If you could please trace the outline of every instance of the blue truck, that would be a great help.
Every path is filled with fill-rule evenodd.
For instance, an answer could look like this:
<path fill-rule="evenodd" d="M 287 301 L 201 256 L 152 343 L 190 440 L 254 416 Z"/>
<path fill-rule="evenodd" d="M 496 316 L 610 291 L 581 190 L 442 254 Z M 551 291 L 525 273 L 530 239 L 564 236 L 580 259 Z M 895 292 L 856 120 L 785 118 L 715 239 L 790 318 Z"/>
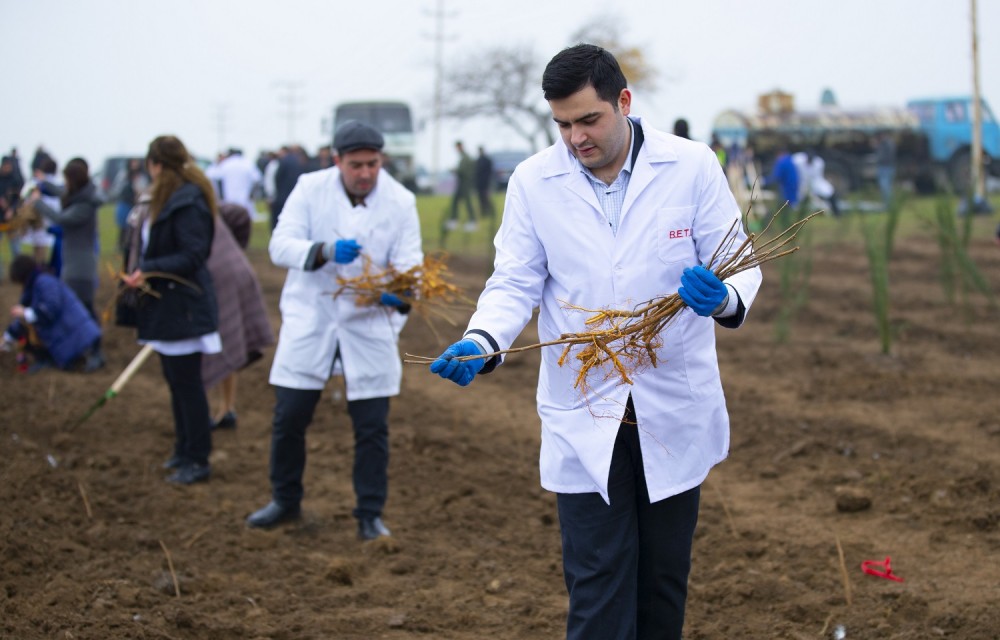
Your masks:
<path fill-rule="evenodd" d="M 957 193 L 966 193 L 971 181 L 971 153 L 973 126 L 973 102 L 971 96 L 946 98 L 929 98 L 912 100 L 907 103 L 907 109 L 915 115 L 919 122 L 919 127 L 926 137 L 929 154 L 937 169 L 939 183 L 944 176 Z M 994 175 L 1000 175 L 1000 126 L 986 101 L 981 99 L 982 143 L 985 171 Z"/>
<path fill-rule="evenodd" d="M 713 136 L 729 148 L 752 149 L 758 171 L 768 174 L 780 150 L 813 150 L 826 160 L 826 175 L 840 193 L 847 193 L 875 183 L 876 178 L 875 149 L 879 136 L 886 132 L 894 138 L 897 150 L 897 181 L 910 183 L 919 194 L 947 188 L 957 193 L 968 193 L 971 181 L 972 101 L 971 97 L 922 98 L 909 101 L 905 107 L 885 107 L 850 109 L 839 107 L 828 91 L 823 106 L 807 111 L 796 110 L 791 95 L 777 91 L 760 96 L 756 113 L 729 109 L 718 115 L 713 124 Z M 1000 126 L 988 104 L 982 100 L 982 142 L 985 173 L 1000 176 Z"/>

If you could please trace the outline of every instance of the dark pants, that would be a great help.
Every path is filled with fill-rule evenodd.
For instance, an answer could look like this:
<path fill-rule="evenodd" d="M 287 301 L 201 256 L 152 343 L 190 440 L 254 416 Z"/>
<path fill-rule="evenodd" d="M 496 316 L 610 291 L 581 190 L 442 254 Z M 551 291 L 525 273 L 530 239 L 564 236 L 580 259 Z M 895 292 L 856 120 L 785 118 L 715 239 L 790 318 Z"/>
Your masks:
<path fill-rule="evenodd" d="M 618 431 L 609 474 L 609 506 L 598 493 L 556 495 L 562 535 L 564 574 L 570 599 L 567 629 L 567 640 L 625 640 L 680 639 L 683 625 L 692 542 L 699 508 L 700 486 L 651 505 L 645 480 L 637 429 L 633 417 L 630 397 L 625 418 Z"/>
<path fill-rule="evenodd" d="M 210 411 L 201 375 L 202 353 L 194 353 L 185 355 L 171 356 L 160 354 L 162 370 L 170 390 L 175 427 L 175 455 L 189 462 L 206 466 L 212 448 Z"/>
<path fill-rule="evenodd" d="M 474 207 L 472 199 L 472 192 L 469 186 L 460 183 L 456 188 L 452 199 L 450 217 L 451 220 L 457 220 L 459 216 L 459 203 L 464 203 L 468 213 L 468 221 L 472 222 L 477 220 L 477 216 Z"/>
<path fill-rule="evenodd" d="M 273 422 L 270 468 L 273 501 L 287 507 L 294 507 L 300 504 L 304 493 L 302 481 L 306 462 L 305 432 L 312 420 L 316 406 L 322 394 L 322 390 L 302 390 L 275 386 L 276 404 Z M 381 516 L 388 492 L 387 472 L 389 453 L 387 416 L 389 408 L 389 398 L 374 398 L 347 402 L 348 411 L 353 423 L 355 442 L 355 455 L 353 471 L 353 482 L 357 503 L 353 515 L 358 518 Z"/>
<path fill-rule="evenodd" d="M 481 216 L 488 218 L 492 218 L 495 214 L 490 187 L 487 185 L 485 186 L 478 186 L 476 188 L 479 201 Z"/>

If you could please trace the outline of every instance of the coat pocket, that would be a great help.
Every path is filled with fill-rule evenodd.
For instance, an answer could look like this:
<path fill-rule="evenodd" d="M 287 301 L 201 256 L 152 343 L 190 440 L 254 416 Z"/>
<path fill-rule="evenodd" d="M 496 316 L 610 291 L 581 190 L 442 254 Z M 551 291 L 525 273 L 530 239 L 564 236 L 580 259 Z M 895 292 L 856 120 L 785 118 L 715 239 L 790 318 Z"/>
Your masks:
<path fill-rule="evenodd" d="M 667 207 L 658 209 L 656 213 L 656 244 L 657 254 L 661 262 L 665 264 L 674 264 L 680 262 L 692 262 L 695 255 L 693 239 L 693 219 L 696 209 L 695 205 L 676 207 Z"/>

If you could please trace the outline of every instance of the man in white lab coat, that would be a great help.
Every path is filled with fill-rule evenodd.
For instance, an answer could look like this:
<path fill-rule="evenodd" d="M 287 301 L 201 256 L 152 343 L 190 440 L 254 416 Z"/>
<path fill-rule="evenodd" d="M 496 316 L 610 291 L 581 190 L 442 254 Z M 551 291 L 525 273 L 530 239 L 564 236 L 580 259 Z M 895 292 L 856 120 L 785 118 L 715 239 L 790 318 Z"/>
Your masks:
<path fill-rule="evenodd" d="M 303 491 L 302 480 L 306 457 L 305 434 L 324 387 L 336 368 L 344 373 L 348 409 L 355 432 L 355 457 L 353 474 L 359 537 L 365 540 L 391 535 L 381 518 L 388 491 L 388 398 L 399 394 L 402 371 L 397 339 L 410 305 L 395 295 L 383 293 L 380 306 L 358 306 L 353 294 L 332 295 L 338 288 L 337 277 L 350 278 L 362 275 L 366 262 L 375 273 L 391 265 L 402 272 L 422 262 L 420 227 L 414 196 L 381 168 L 383 136 L 374 128 L 352 121 L 341 125 L 335 134 L 336 166 L 302 176 L 288 197 L 269 244 L 272 262 L 289 270 L 280 301 L 282 324 L 270 377 L 276 396 L 270 463 L 272 501 L 247 519 L 248 526 L 267 528 L 299 517 Z"/>
<path fill-rule="evenodd" d="M 253 193 L 256 186 L 263 178 L 262 173 L 252 161 L 244 156 L 241 150 L 233 148 L 229 151 L 228 155 L 216 164 L 206 168 L 206 174 L 219 188 L 221 201 L 245 207 L 255 222 L 262 217 L 257 211 L 253 198 Z"/>
<path fill-rule="evenodd" d="M 509 348 L 538 307 L 538 334 L 542 342 L 585 330 L 583 309 L 628 308 L 676 291 L 688 305 L 663 332 L 656 366 L 635 374 L 630 386 L 612 376 L 590 375 L 586 396 L 573 387 L 576 373 L 571 365 L 559 366 L 562 347 L 543 348 L 537 396 L 542 431 L 540 466 L 542 486 L 557 493 L 565 579 L 570 598 L 566 637 L 573 639 L 681 638 L 700 486 L 712 466 L 727 457 L 729 422 L 716 356 L 715 325 L 732 328 L 741 325 L 762 281 L 759 269 L 748 270 L 721 282 L 712 271 L 711 257 L 741 214 L 716 156 L 706 145 L 657 131 L 639 118 L 630 118 L 631 95 L 616 59 L 601 47 L 580 45 L 559 52 L 547 65 L 541 86 L 563 140 L 522 162 L 510 179 L 501 226 L 495 240 L 495 267 L 463 339 L 449 347 L 429 369 L 463 386 L 502 363 L 502 356 L 464 360 L 460 356 L 488 355 Z M 734 248 L 745 238 L 741 226 Z"/>

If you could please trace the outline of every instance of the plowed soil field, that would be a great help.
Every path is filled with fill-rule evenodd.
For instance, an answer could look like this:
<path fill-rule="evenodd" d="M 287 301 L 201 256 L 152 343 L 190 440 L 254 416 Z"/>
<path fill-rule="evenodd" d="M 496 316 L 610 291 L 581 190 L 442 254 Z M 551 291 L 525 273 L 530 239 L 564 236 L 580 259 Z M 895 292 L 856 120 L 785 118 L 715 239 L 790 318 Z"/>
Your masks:
<path fill-rule="evenodd" d="M 154 357 L 118 396 L 77 429 L 72 423 L 105 391 L 138 350 L 132 331 L 111 326 L 106 333 L 107 368 L 92 374 L 16 373 L 12 353 L 0 355 L 0 638 L 117 639 L 548 639 L 562 637 L 566 607 L 554 497 L 539 487 L 537 464 L 539 424 L 534 407 L 538 354 L 512 355 L 501 369 L 463 389 L 407 364 L 402 394 L 391 402 L 390 500 L 384 517 L 394 536 L 371 543 L 358 542 L 352 514 L 352 435 L 342 396 L 331 382 L 309 432 L 304 519 L 273 531 L 248 530 L 243 519 L 269 499 L 267 470 L 273 394 L 266 380 L 273 350 L 240 375 L 237 430 L 215 433 L 212 481 L 191 487 L 169 486 L 160 467 L 173 448 L 169 395 Z M 939 250 L 931 237 L 900 238 L 891 264 L 892 352 L 883 356 L 873 316 L 867 263 L 862 246 L 842 240 L 814 246 L 808 301 L 794 319 L 787 342 L 774 340 L 781 307 L 778 266 L 766 265 L 764 285 L 743 329 L 718 331 L 720 360 L 732 421 L 731 457 L 713 471 L 705 485 L 695 545 L 685 637 L 691 640 L 831 638 L 841 626 L 846 638 L 987 640 L 1000 636 L 1000 317 L 981 295 L 969 296 L 967 307 L 947 304 L 938 280 Z M 403 330 L 401 352 L 435 356 L 464 329 L 417 318 Z M 250 253 L 278 328 L 277 302 L 284 276 L 260 250 Z M 451 257 L 451 268 L 466 292 L 477 295 L 490 269 L 487 259 Z M 978 239 L 970 249 L 982 272 L 1000 294 L 1000 246 Z M 902 583 L 862 573 L 862 561 L 887 559 Z M 7 310 L 18 298 L 14 284 L 0 284 L 0 308 Z M 535 342 L 531 325 L 520 340 Z"/>

